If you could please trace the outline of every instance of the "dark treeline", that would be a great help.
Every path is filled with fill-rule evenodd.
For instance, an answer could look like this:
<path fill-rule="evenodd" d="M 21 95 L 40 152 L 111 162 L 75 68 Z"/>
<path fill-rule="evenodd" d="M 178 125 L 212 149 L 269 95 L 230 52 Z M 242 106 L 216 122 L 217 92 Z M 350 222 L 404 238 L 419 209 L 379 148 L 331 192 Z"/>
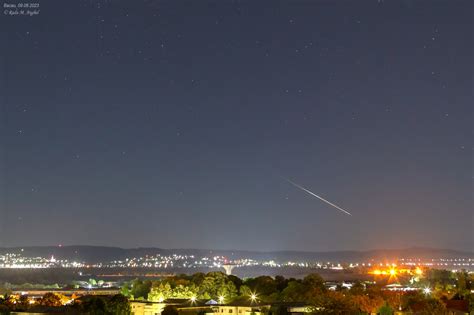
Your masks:
<path fill-rule="evenodd" d="M 445 314 L 451 301 L 462 302 L 470 307 L 470 311 L 474 309 L 474 294 L 470 293 L 474 286 L 473 275 L 466 272 L 453 272 L 441 270 L 428 270 L 421 276 L 413 276 L 409 284 L 419 290 L 404 292 L 386 290 L 382 284 L 371 282 L 355 282 L 349 289 L 341 284 L 330 290 L 321 276 L 317 274 L 311 274 L 301 279 L 264 276 L 243 279 L 220 272 L 198 273 L 191 275 L 177 275 L 155 280 L 146 280 L 136 279 L 125 283 L 121 289 L 121 294 L 106 298 L 94 296 L 76 297 L 67 297 L 48 292 L 43 298 L 33 302 L 26 296 L 5 295 L 0 301 L 0 314 L 6 314 L 13 310 L 41 311 L 50 308 L 63 309 L 69 313 L 110 314 L 130 314 L 130 301 L 137 300 L 160 302 L 165 302 L 170 299 L 199 300 L 205 301 L 211 299 L 215 300 L 222 304 L 252 300 L 262 305 L 268 305 L 268 309 L 261 309 L 264 315 L 281 315 L 274 309 L 275 305 L 297 302 L 306 305 L 312 314 L 392 314 L 396 311 L 402 310 L 414 314 Z"/>
<path fill-rule="evenodd" d="M 123 315 L 131 315 L 131 309 L 129 299 L 120 294 L 109 297 L 97 296 L 85 296 L 75 299 L 73 303 L 70 303 L 70 298 L 54 293 L 46 293 L 43 297 L 32 304 L 30 299 L 26 296 L 8 296 L 0 299 L 0 314 L 9 314 L 12 312 L 49 313 L 70 314 Z"/>
<path fill-rule="evenodd" d="M 330 290 L 326 287 L 325 282 L 318 274 L 310 274 L 302 279 L 262 276 L 253 278 L 241 279 L 232 275 L 228 276 L 220 272 L 202 273 L 197 273 L 193 275 L 179 275 L 154 281 L 135 280 L 125 284 L 122 288 L 122 294 L 132 299 L 142 299 L 152 301 L 160 301 L 172 298 L 182 298 L 213 299 L 217 301 L 222 298 L 224 302 L 230 302 L 237 299 L 247 299 L 251 296 L 257 297 L 260 302 L 303 302 L 313 307 L 315 314 L 320 310 L 350 311 L 355 314 L 359 312 L 377 312 L 381 310 L 389 314 L 396 310 L 426 310 L 427 314 L 442 313 L 446 308 L 446 302 L 450 300 L 466 300 L 474 309 L 474 296 L 470 291 L 473 287 L 473 276 L 465 272 L 453 272 L 441 270 L 428 270 L 424 276 L 410 279 L 411 285 L 420 290 L 404 293 L 385 290 L 381 284 L 370 282 L 355 282 L 350 289 L 339 284 L 334 290 Z"/>

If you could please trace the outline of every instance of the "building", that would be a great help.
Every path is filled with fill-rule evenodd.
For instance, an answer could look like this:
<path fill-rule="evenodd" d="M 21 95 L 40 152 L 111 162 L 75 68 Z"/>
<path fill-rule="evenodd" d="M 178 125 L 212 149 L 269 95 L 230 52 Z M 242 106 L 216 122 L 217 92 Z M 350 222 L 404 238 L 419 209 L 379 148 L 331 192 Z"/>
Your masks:
<path fill-rule="evenodd" d="M 215 315 L 262 315 L 264 310 L 269 310 L 271 306 L 270 304 L 265 304 L 253 303 L 249 301 L 238 301 L 228 304 L 211 306 L 211 309 Z"/>
<path fill-rule="evenodd" d="M 165 307 L 170 305 L 175 306 L 180 315 L 195 315 L 199 314 L 214 315 L 262 315 L 264 310 L 270 310 L 271 304 L 253 302 L 249 300 L 242 300 L 224 304 L 220 304 L 213 300 L 197 300 L 169 299 L 162 302 L 136 301 L 130 301 L 131 307 L 132 315 L 161 315 L 161 313 Z"/>
<path fill-rule="evenodd" d="M 161 313 L 166 305 L 166 303 L 160 302 L 138 301 L 130 301 L 130 303 L 131 311 L 132 315 L 161 315 Z"/>

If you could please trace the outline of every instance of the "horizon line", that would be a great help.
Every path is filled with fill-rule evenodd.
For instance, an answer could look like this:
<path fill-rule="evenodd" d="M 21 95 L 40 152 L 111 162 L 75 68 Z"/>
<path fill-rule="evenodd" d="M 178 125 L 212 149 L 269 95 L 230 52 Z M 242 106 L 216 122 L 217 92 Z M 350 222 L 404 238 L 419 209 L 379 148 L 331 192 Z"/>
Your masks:
<path fill-rule="evenodd" d="M 62 245 L 38 245 L 16 246 L 0 246 L 0 249 L 10 249 L 33 248 L 61 248 L 80 247 L 103 248 L 112 248 L 125 250 L 144 249 L 173 250 L 184 250 L 215 251 L 225 251 L 267 253 L 289 252 L 312 253 L 324 253 L 347 252 L 361 252 L 384 251 L 398 251 L 418 249 L 427 250 L 438 250 L 462 252 L 472 254 L 474 254 L 474 251 L 462 249 L 449 248 L 422 246 L 392 247 L 382 248 L 360 249 L 349 249 L 327 250 L 307 250 L 289 249 L 267 250 L 232 249 L 212 248 L 175 247 L 140 246 L 129 247 L 125 247 L 109 245 L 81 245 L 77 244 L 67 245 L 60 244 Z"/>

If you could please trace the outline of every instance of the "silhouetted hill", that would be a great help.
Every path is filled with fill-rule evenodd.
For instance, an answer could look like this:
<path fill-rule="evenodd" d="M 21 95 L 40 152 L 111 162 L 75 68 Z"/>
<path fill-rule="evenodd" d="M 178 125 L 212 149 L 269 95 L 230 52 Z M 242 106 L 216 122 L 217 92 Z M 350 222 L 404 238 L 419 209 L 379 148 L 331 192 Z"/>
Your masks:
<path fill-rule="evenodd" d="M 7 253 L 18 253 L 28 257 L 49 257 L 54 256 L 55 258 L 82 261 L 89 263 L 104 262 L 115 260 L 123 260 L 127 258 L 159 254 L 163 255 L 182 254 L 193 255 L 197 257 L 218 255 L 226 257 L 231 260 L 241 258 L 249 258 L 261 260 L 273 260 L 281 262 L 292 261 L 320 261 L 345 262 L 366 261 L 370 259 L 379 260 L 391 260 L 399 258 L 418 258 L 422 259 L 443 258 L 474 258 L 474 253 L 447 249 L 439 249 L 416 247 L 401 249 L 386 249 L 362 251 L 334 251 L 320 252 L 286 251 L 259 252 L 255 251 L 229 250 L 178 249 L 144 248 L 130 248 L 126 249 L 117 247 L 95 246 L 35 246 L 28 247 L 0 248 L 0 254 Z"/>

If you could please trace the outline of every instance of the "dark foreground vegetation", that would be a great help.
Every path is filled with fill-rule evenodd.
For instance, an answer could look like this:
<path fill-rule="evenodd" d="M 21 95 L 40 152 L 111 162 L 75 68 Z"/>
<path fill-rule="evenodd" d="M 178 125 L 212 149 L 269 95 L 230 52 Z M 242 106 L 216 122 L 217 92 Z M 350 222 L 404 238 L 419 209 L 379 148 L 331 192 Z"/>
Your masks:
<path fill-rule="evenodd" d="M 131 314 L 130 302 L 126 297 L 120 294 L 111 297 L 97 296 L 85 296 L 75 299 L 72 303 L 70 298 L 53 293 L 47 293 L 40 299 L 34 302 L 26 296 L 22 296 L 18 297 L 12 296 L 7 297 L 0 301 L 0 314 L 9 314 L 13 312 L 45 313 L 48 314 L 52 313 L 63 314 L 79 314 L 126 315 Z"/>
<path fill-rule="evenodd" d="M 12 311 L 53 312 L 75 314 L 131 314 L 130 301 L 165 302 L 175 300 L 214 300 L 221 304 L 231 304 L 235 301 L 249 300 L 268 307 L 262 309 L 262 314 L 283 315 L 272 306 L 284 303 L 302 303 L 307 306 L 308 312 L 314 314 L 393 314 L 398 311 L 404 314 L 445 314 L 452 308 L 464 308 L 466 312 L 474 310 L 473 275 L 466 272 L 454 272 L 439 270 L 427 270 L 424 274 L 407 280 L 413 289 L 409 292 L 389 290 L 385 282 L 378 281 L 354 282 L 350 288 L 341 284 L 331 288 L 318 274 L 311 274 L 302 279 L 262 276 L 254 278 L 241 279 L 232 275 L 228 276 L 220 272 L 200 273 L 167 277 L 160 280 L 142 280 L 138 279 L 125 283 L 121 289 L 121 294 L 106 297 L 92 296 L 64 296 L 49 292 L 41 298 L 36 300 L 24 295 L 12 295 L 7 293 L 0 301 L 0 314 L 7 314 Z M 168 315 L 175 315 L 178 310 L 166 308 L 164 312 Z M 389 281 L 396 282 L 397 278 Z"/>

